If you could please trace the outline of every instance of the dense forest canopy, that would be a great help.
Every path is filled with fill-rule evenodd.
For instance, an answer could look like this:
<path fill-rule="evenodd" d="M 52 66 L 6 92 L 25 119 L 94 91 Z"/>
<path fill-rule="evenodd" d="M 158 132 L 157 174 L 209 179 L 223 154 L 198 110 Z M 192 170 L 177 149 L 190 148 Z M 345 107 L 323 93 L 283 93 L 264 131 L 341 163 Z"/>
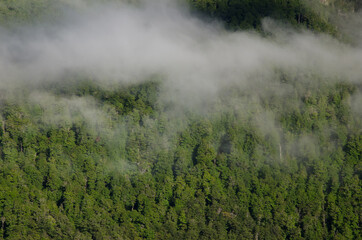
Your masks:
<path fill-rule="evenodd" d="M 204 0 L 166 1 L 158 0 L 100 1 L 4 0 L 0 5 L 0 239 L 361 239 L 362 115 L 362 58 L 360 0 L 305 1 L 299 0 Z"/>

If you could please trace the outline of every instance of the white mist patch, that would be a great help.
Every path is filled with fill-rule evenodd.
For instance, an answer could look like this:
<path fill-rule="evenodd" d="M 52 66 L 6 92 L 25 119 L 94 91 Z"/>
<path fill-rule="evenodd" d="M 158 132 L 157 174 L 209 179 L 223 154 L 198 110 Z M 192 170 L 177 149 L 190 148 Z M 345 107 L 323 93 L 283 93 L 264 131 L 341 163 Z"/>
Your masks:
<path fill-rule="evenodd" d="M 361 82 L 362 70 L 362 48 L 345 45 L 327 36 L 304 32 L 298 33 L 290 30 L 286 31 L 267 20 L 263 26 L 274 35 L 270 38 L 265 38 L 256 33 L 246 32 L 229 33 L 224 30 L 215 22 L 215 26 L 203 22 L 194 17 L 174 2 L 155 1 L 141 4 L 137 7 L 129 4 L 113 5 L 98 7 L 93 6 L 78 12 L 61 23 L 50 26 L 35 26 L 14 34 L 1 29 L 0 38 L 0 87 L 7 89 L 16 83 L 43 81 L 59 81 L 65 72 L 80 72 L 98 79 L 102 82 L 132 82 L 141 81 L 156 73 L 164 76 L 165 87 L 177 101 L 188 103 L 212 99 L 221 87 L 233 84 L 252 84 L 254 74 L 271 75 L 276 68 L 291 71 L 314 72 L 331 79 L 341 79 L 354 82 Z"/>
<path fill-rule="evenodd" d="M 111 123 L 112 116 L 115 118 L 117 114 L 114 109 L 105 105 L 101 108 L 95 99 L 88 97 L 74 97 L 68 98 L 56 96 L 43 92 L 34 92 L 29 96 L 28 100 L 33 106 L 38 106 L 41 112 L 41 117 L 40 121 L 44 123 L 45 125 L 63 127 L 71 127 L 73 123 L 84 123 L 89 131 L 90 134 L 95 136 L 100 135 L 105 135 L 104 132 L 112 132 L 114 127 Z"/>

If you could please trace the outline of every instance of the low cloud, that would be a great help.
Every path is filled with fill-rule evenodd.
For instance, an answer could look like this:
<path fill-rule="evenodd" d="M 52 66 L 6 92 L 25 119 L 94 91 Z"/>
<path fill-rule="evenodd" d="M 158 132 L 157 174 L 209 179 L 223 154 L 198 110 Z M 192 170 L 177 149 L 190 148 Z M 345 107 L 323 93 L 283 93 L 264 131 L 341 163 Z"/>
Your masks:
<path fill-rule="evenodd" d="M 269 76 L 275 74 L 275 69 L 296 73 L 301 72 L 313 73 L 329 79 L 361 83 L 362 69 L 362 50 L 360 46 L 350 46 L 325 35 L 302 31 L 297 32 L 280 25 L 270 19 L 264 19 L 264 30 L 271 33 L 271 37 L 263 37 L 257 33 L 248 31 L 231 33 L 226 31 L 217 23 L 206 23 L 193 16 L 182 6 L 174 1 L 156 1 L 148 2 L 138 1 L 138 4 L 104 4 L 100 7 L 95 4 L 87 7 L 83 6 L 82 10 L 66 14 L 67 18 L 55 24 L 47 25 L 30 26 L 15 33 L 0 29 L 0 88 L 5 89 L 24 84 L 31 84 L 46 81 L 61 81 L 65 73 L 77 72 L 98 79 L 100 83 L 105 85 L 120 82 L 125 83 L 143 81 L 156 74 L 162 77 L 164 86 L 170 96 L 180 102 L 190 105 L 194 102 L 211 101 L 222 88 L 235 84 L 248 87 L 255 86 L 262 88 Z M 77 5 L 82 5 L 80 0 Z"/>

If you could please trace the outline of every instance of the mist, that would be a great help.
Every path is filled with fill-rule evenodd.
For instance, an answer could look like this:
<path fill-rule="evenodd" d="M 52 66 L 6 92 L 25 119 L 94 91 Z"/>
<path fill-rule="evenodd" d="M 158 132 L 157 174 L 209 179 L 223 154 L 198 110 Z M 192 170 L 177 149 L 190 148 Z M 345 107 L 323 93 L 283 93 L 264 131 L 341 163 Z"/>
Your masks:
<path fill-rule="evenodd" d="M 206 23 L 189 13 L 186 7 L 174 2 L 154 1 L 136 5 L 131 4 L 109 5 L 83 7 L 81 11 L 75 11 L 64 14 L 66 18 L 54 24 L 40 24 L 36 26 L 27 26 L 13 33 L 2 28 L 0 36 L 0 57 L 1 89 L 8 89 L 19 84 L 31 84 L 46 81 L 61 81 L 64 73 L 77 72 L 99 80 L 100 84 L 123 83 L 131 83 L 143 81 L 156 74 L 163 77 L 163 84 L 179 102 L 196 101 L 216 95 L 221 88 L 234 84 L 249 85 L 259 81 L 263 86 L 264 77 L 274 74 L 275 69 L 282 69 L 286 71 L 315 73 L 333 80 L 340 79 L 357 83 L 361 82 L 362 68 L 362 49 L 357 46 L 353 47 L 338 41 L 326 35 L 303 31 L 295 31 L 270 19 L 265 19 L 263 25 L 264 31 L 269 33 L 270 37 L 263 37 L 258 33 L 250 31 L 238 32 L 226 32 L 218 22 Z"/>
<path fill-rule="evenodd" d="M 56 1 L 40 0 L 38 10 L 47 3 L 56 5 L 56 14 L 52 11 L 28 23 L 16 24 L 33 16 L 14 15 L 10 5 L 16 2 L 23 8 L 36 2 L 5 1 L 5 25 L 0 28 L 0 125 L 1 183 L 1 236 L 10 239 L 30 238 L 59 239 L 189 239 L 268 239 L 301 239 L 356 238 L 360 237 L 358 200 L 360 195 L 362 108 L 362 47 L 361 43 L 362 25 L 357 12 L 349 21 L 338 22 L 338 27 L 349 26 L 332 36 L 267 18 L 262 20 L 262 29 L 231 31 L 221 22 L 206 17 L 191 9 L 186 0 L 62 0 Z M 275 11 L 288 11 L 281 1 L 275 4 Z M 320 18 L 311 17 L 312 24 L 325 24 Z M 254 10 L 268 1 L 259 1 L 249 9 Z M 294 21 L 293 14 L 286 18 Z"/>

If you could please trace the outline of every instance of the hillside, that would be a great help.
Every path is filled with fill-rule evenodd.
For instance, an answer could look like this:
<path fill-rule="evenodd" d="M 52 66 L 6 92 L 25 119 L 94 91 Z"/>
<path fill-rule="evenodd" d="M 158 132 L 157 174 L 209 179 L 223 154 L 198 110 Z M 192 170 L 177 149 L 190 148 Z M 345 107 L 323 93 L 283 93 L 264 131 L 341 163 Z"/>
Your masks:
<path fill-rule="evenodd" d="M 15 1 L 6 0 L 0 4 L 0 20 L 3 27 L 0 31 L 0 220 L 0 239 L 361 239 L 362 175 L 362 95 L 361 46 L 338 41 L 339 25 L 329 17 L 336 10 L 350 15 L 359 8 L 358 1 L 330 1 L 312 9 L 307 1 L 246 1 L 202 0 L 188 1 L 188 5 L 174 1 L 133 1 L 117 3 L 53 2 L 49 0 Z M 317 11 L 326 11 L 323 17 Z"/>

